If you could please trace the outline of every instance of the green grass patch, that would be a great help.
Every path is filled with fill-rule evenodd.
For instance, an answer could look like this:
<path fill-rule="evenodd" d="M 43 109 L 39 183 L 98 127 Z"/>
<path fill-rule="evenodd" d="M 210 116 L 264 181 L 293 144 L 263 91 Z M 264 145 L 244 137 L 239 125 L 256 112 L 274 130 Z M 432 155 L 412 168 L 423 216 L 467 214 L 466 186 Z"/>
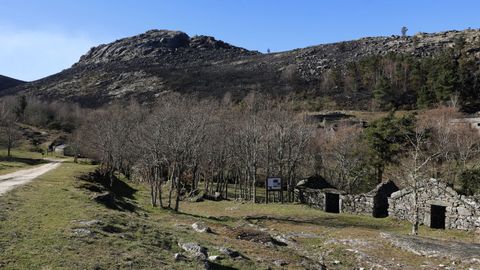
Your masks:
<path fill-rule="evenodd" d="M 11 173 L 22 169 L 26 169 L 43 164 L 47 163 L 48 161 L 43 159 L 41 153 L 35 152 L 31 152 L 27 150 L 19 149 L 13 149 L 11 152 L 11 157 L 7 157 L 7 150 L 0 150 L 0 175 Z"/>
<path fill-rule="evenodd" d="M 376 219 L 372 217 L 342 214 L 331 214 L 299 204 L 258 204 L 228 201 L 181 202 L 179 213 L 151 206 L 148 188 L 141 184 L 129 182 L 119 183 L 113 188 L 119 199 L 135 208 L 110 208 L 96 199 L 109 189 L 104 184 L 79 180 L 77 176 L 93 171 L 96 167 L 88 164 L 75 164 L 67 160 L 58 168 L 0 197 L 0 268 L 6 269 L 199 269 L 203 266 L 196 261 L 174 262 L 173 255 L 181 250 L 177 243 L 194 241 L 209 249 L 209 255 L 219 255 L 217 247 L 227 247 L 241 252 L 248 260 L 224 259 L 218 263 L 224 268 L 257 269 L 276 268 L 272 261 L 282 259 L 289 263 L 287 267 L 294 269 L 308 265 L 313 259 L 324 256 L 326 265 L 333 269 L 351 269 L 359 266 L 354 256 L 340 240 L 347 239 L 375 242 L 380 240 L 380 232 L 408 234 L 410 224 L 388 218 Z M 313 235 L 309 237 L 296 237 L 294 246 L 268 246 L 236 238 L 232 232 L 237 228 L 264 228 L 272 235 L 290 234 Z M 420 263 L 426 258 L 396 249 L 390 245 L 380 244 L 381 256 L 396 259 L 408 265 L 409 262 Z M 472 234 L 466 232 L 433 230 L 421 227 L 420 235 L 441 239 L 452 239 L 468 242 L 472 241 Z M 202 221 L 212 228 L 213 234 L 197 233 L 192 230 L 191 223 Z M 128 185 L 127 193 L 118 190 L 123 184 Z M 335 265 L 335 260 L 342 261 L 340 265 Z"/>

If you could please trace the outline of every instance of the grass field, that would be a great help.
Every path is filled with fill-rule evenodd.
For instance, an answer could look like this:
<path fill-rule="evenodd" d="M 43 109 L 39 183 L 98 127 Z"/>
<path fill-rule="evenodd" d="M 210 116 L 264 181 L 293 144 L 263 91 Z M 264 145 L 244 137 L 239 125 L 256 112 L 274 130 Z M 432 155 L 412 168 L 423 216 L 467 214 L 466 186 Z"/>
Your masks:
<path fill-rule="evenodd" d="M 7 150 L 0 150 L 0 175 L 7 174 L 18 170 L 30 168 L 46 163 L 47 161 L 43 159 L 41 153 L 18 149 L 14 149 L 11 153 L 11 157 L 7 158 Z"/>
<path fill-rule="evenodd" d="M 130 183 L 123 189 L 130 191 L 121 195 L 122 203 L 133 206 L 122 211 L 109 208 L 93 199 L 98 194 L 85 188 L 87 183 L 74 177 L 95 169 L 93 165 L 77 164 L 66 161 L 57 169 L 42 176 L 27 185 L 17 188 L 0 198 L 0 269 L 202 269 L 203 265 L 194 260 L 174 262 L 174 254 L 181 251 L 178 243 L 194 241 L 207 248 L 210 256 L 219 254 L 217 247 L 227 247 L 238 251 L 249 259 L 237 260 L 226 258 L 213 265 L 216 269 L 262 269 L 283 267 L 293 269 L 313 267 L 314 263 L 321 260 L 330 269 L 352 269 L 356 267 L 372 267 L 367 261 L 394 263 L 392 269 L 418 269 L 418 265 L 426 265 L 425 269 L 435 269 L 437 265 L 450 263 L 447 259 L 434 257 L 429 258 L 398 249 L 381 239 L 380 232 L 406 235 L 409 231 L 408 223 L 392 220 L 342 214 L 329 214 L 302 205 L 290 204 L 257 204 L 228 201 L 215 202 L 207 201 L 197 203 L 181 202 L 179 213 L 150 206 L 148 190 L 140 184 Z M 257 242 L 238 239 L 238 232 L 261 232 L 276 236 L 280 235 L 290 239 L 288 246 L 277 245 L 265 245 Z M 479 242 L 475 235 L 466 232 L 433 230 L 422 227 L 420 231 L 421 235 L 433 238 L 472 242 Z M 212 228 L 213 233 L 198 233 L 192 230 L 191 224 L 200 220 Z M 278 266 L 274 263 L 281 260 L 287 263 L 283 266 Z M 360 254 L 366 262 L 361 263 Z"/>

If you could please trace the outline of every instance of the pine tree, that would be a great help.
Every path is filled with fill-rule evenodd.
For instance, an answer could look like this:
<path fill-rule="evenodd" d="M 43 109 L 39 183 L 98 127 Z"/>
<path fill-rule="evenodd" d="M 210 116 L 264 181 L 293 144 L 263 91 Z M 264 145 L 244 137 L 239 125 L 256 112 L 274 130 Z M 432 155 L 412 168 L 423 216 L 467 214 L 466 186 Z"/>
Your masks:
<path fill-rule="evenodd" d="M 370 126 L 365 129 L 365 138 L 369 148 L 370 159 L 370 163 L 373 168 L 375 168 L 377 182 L 379 183 L 383 181 L 383 174 L 386 166 L 396 161 L 397 156 L 402 150 L 405 140 L 406 135 L 412 132 L 414 125 L 414 117 L 410 116 L 399 118 L 394 117 L 394 111 L 390 111 L 390 113 L 385 117 L 372 122 Z"/>
<path fill-rule="evenodd" d="M 392 106 L 390 98 L 391 98 L 391 88 L 389 83 L 385 77 L 380 75 L 375 84 L 375 86 L 373 92 L 373 100 L 379 109 L 390 109 Z"/>

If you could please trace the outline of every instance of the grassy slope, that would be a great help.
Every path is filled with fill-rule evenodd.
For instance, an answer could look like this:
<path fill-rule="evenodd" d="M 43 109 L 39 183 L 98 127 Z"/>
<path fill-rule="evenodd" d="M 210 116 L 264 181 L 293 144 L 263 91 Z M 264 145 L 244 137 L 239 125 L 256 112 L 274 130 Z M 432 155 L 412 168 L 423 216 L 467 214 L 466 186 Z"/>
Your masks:
<path fill-rule="evenodd" d="M 0 149 L 0 175 L 6 174 L 17 171 L 22 169 L 26 169 L 41 165 L 47 162 L 42 158 L 50 158 L 61 159 L 66 158 L 55 153 L 51 153 L 47 156 L 42 156 L 42 154 L 38 152 L 32 151 L 33 146 L 26 136 L 17 142 L 17 146 L 11 151 L 11 158 L 7 158 L 7 149 Z M 39 146 L 42 149 L 46 150 L 49 144 L 56 138 L 65 134 L 61 131 L 51 130 L 47 130 L 31 126 L 24 124 L 18 124 L 23 128 L 33 131 L 46 133 L 45 142 Z"/>
<path fill-rule="evenodd" d="M 44 159 L 43 161 L 41 153 L 35 152 L 31 152 L 26 150 L 18 149 L 14 149 L 11 153 L 11 158 L 7 158 L 6 150 L 0 150 L 0 175 L 7 174 L 18 170 L 31 168 L 45 163 Z"/>
<path fill-rule="evenodd" d="M 131 184 L 137 191 L 132 198 L 125 200 L 138 206 L 135 212 L 125 212 L 109 209 L 91 199 L 94 193 L 78 188 L 82 183 L 73 176 L 95 169 L 90 165 L 80 165 L 66 162 L 58 169 L 48 173 L 27 185 L 16 189 L 0 198 L 0 268 L 11 269 L 156 269 L 161 268 L 170 269 L 201 268 L 194 262 L 173 262 L 173 254 L 180 251 L 177 242 L 196 241 L 209 248 L 209 255 L 218 254 L 216 247 L 225 246 L 238 250 L 251 259 L 247 261 L 222 260 L 221 265 L 245 269 L 268 268 L 276 258 L 286 260 L 291 268 L 299 268 L 301 260 L 306 260 L 306 256 L 315 257 L 325 256 L 326 265 L 338 269 L 351 269 L 359 264 L 346 245 L 340 242 L 346 239 L 362 242 L 379 240 L 379 231 L 405 234 L 409 231 L 409 224 L 388 219 L 377 219 L 361 216 L 329 214 L 300 205 L 253 205 L 249 203 L 221 202 L 181 203 L 181 215 L 149 206 L 148 190 L 141 185 Z M 296 246 L 274 247 L 237 239 L 231 234 L 234 227 L 265 227 L 272 234 L 298 232 L 315 234 L 315 238 L 296 238 Z M 404 269 L 412 269 L 421 264 L 434 266 L 446 262 L 439 258 L 427 258 L 398 250 L 380 240 L 378 245 L 361 250 L 370 256 L 381 256 L 405 265 Z M 431 230 L 422 227 L 421 234 L 436 238 L 474 242 L 472 235 L 464 232 Z M 101 224 L 85 227 L 93 232 L 93 236 L 82 237 L 74 234 L 74 229 L 82 227 L 78 221 L 101 220 Z M 216 234 L 196 234 L 189 226 L 199 220 L 206 222 Z M 244 217 L 250 215 L 267 216 L 270 218 L 247 221 Z M 342 265 L 334 265 L 335 260 L 341 261 Z"/>

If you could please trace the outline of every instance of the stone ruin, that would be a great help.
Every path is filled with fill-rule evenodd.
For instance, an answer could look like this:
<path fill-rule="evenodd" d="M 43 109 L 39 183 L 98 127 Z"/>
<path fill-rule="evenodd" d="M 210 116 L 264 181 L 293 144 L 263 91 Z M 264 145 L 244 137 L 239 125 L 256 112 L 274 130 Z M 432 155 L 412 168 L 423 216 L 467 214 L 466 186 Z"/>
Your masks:
<path fill-rule="evenodd" d="M 379 218 L 386 217 L 388 216 L 388 210 L 389 206 L 388 199 L 393 193 L 399 190 L 396 184 L 392 181 L 388 181 L 378 184 L 374 189 L 367 193 L 359 194 L 346 194 L 342 196 L 342 212 L 356 214 L 363 214 L 368 215 Z"/>
<path fill-rule="evenodd" d="M 388 198 L 391 194 L 399 189 L 391 180 L 380 184 L 370 192 L 361 194 L 348 194 L 336 188 L 330 184 L 323 178 L 319 176 L 314 176 L 299 182 L 296 188 L 298 196 L 300 202 L 316 208 L 322 209 L 327 212 L 336 213 L 345 213 L 370 215 L 376 217 L 384 217 L 388 216 Z"/>
<path fill-rule="evenodd" d="M 418 211 L 420 224 L 428 226 L 432 228 L 465 230 L 476 231 L 480 231 L 480 198 L 472 196 L 467 196 L 459 194 L 445 183 L 435 179 L 430 179 L 421 183 L 417 188 L 417 193 L 419 212 Z M 396 192 L 388 199 L 389 203 L 389 215 L 398 219 L 413 221 L 414 205 L 414 189 L 410 187 Z"/>
<path fill-rule="evenodd" d="M 341 209 L 341 201 L 340 197 L 346 193 L 337 189 L 329 183 L 322 177 L 318 175 L 316 175 L 300 181 L 297 185 L 295 189 L 298 199 L 302 203 L 309 205 L 309 206 L 321 209 L 327 212 L 340 213 Z"/>
<path fill-rule="evenodd" d="M 411 187 L 399 190 L 393 181 L 383 182 L 370 192 L 361 194 L 348 194 L 334 187 L 320 176 L 313 176 L 299 182 L 295 190 L 298 200 L 303 203 L 330 213 L 344 213 L 368 215 L 379 218 L 390 216 L 397 219 L 413 221 L 414 201 L 414 191 Z M 480 232 L 480 197 L 461 195 L 444 183 L 435 179 L 430 179 L 421 183 L 417 189 L 420 223 L 433 228 L 466 230 Z"/>

